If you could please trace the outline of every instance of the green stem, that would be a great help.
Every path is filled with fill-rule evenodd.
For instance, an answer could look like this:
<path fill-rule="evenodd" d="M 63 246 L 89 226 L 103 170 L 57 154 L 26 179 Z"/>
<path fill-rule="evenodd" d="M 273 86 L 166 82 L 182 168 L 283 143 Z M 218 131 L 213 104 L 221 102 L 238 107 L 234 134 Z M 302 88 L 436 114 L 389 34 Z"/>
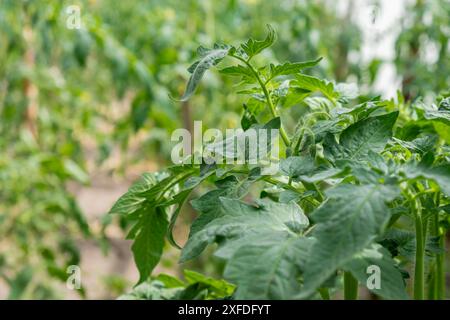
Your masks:
<path fill-rule="evenodd" d="M 423 227 L 422 210 L 420 202 L 418 199 L 415 199 L 413 203 L 413 208 L 415 216 L 416 242 L 415 266 L 414 279 L 414 300 L 424 300 L 424 283 L 425 279 L 424 272 L 424 261 L 425 249 L 424 247 L 425 231 Z"/>
<path fill-rule="evenodd" d="M 444 257 L 445 247 L 445 235 L 440 235 L 439 244 L 440 249 L 441 247 L 442 253 L 437 254 L 436 261 L 436 299 L 440 300 L 444 300 L 446 297 L 446 288 L 445 271 L 445 267 L 444 263 L 445 263 Z"/>
<path fill-rule="evenodd" d="M 446 292 L 445 267 L 444 262 L 445 264 L 445 233 L 441 234 L 441 231 L 439 225 L 439 212 L 436 212 L 434 216 L 434 230 L 435 236 L 439 237 L 439 247 L 442 252 L 436 255 L 436 261 L 434 279 L 435 299 L 440 300 L 444 300 Z M 442 195 L 437 191 L 435 201 L 436 207 L 440 207 L 440 196 Z"/>
<path fill-rule="evenodd" d="M 258 73 L 250 63 L 246 60 L 238 56 L 233 55 L 231 56 L 241 61 L 246 64 L 249 69 L 251 70 L 258 82 L 264 94 L 268 104 L 273 117 L 275 118 L 279 116 L 273 103 L 270 97 L 270 95 L 265 84 L 260 77 Z M 286 146 L 290 146 L 290 140 L 282 126 L 280 126 L 280 134 Z"/>
<path fill-rule="evenodd" d="M 323 300 L 330 300 L 331 298 L 330 299 L 329 289 L 327 288 L 322 288 L 318 289 L 319 293 L 321 296 Z"/>
<path fill-rule="evenodd" d="M 358 282 L 353 276 L 350 272 L 344 272 L 344 299 L 347 300 L 357 300 L 358 298 Z"/>

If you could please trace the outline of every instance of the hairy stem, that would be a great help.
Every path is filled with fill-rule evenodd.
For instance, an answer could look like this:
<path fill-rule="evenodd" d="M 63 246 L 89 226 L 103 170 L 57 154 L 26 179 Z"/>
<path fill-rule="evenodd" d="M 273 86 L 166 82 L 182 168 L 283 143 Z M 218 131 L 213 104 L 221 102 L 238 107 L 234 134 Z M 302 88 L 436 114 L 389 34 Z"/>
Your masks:
<path fill-rule="evenodd" d="M 439 223 L 439 212 L 435 212 L 434 217 L 433 230 L 434 236 L 439 237 L 439 247 L 442 252 L 437 254 L 434 268 L 433 273 L 433 294 L 434 292 L 433 298 L 439 300 L 445 299 L 445 271 L 444 264 L 445 240 L 445 234 L 441 234 Z M 436 206 L 439 207 L 440 203 L 440 193 L 438 192 L 435 199 Z"/>
<path fill-rule="evenodd" d="M 248 61 L 238 56 L 233 55 L 231 56 L 243 62 L 251 70 L 258 82 L 264 94 L 270 109 L 272 116 L 275 118 L 279 116 L 273 103 L 271 99 L 265 83 L 262 80 L 257 71 Z M 286 133 L 284 129 L 281 124 L 280 129 L 280 134 L 286 146 L 290 146 L 290 140 Z"/>
<path fill-rule="evenodd" d="M 423 226 L 423 221 L 421 204 L 419 200 L 415 199 L 413 203 L 413 208 L 415 216 L 416 242 L 415 266 L 414 279 L 414 300 L 424 300 L 424 284 L 425 280 L 424 269 L 424 259 L 425 251 L 424 240 L 426 236 L 426 231 Z"/>
<path fill-rule="evenodd" d="M 344 299 L 347 300 L 357 300 L 358 298 L 358 282 L 353 276 L 350 272 L 344 272 Z"/>
<path fill-rule="evenodd" d="M 439 241 L 439 247 L 441 248 L 442 252 L 437 255 L 436 260 L 436 299 L 440 300 L 444 300 L 446 296 L 445 269 L 445 264 L 444 266 L 445 258 L 444 260 L 445 244 L 445 239 L 444 235 L 441 235 Z"/>

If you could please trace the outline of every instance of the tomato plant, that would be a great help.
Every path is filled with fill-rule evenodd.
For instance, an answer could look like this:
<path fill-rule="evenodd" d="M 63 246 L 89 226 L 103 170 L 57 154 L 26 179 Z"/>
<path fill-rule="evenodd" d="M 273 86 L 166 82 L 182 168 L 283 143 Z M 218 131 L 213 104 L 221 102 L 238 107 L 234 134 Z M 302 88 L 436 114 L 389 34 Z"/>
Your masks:
<path fill-rule="evenodd" d="M 250 39 L 239 46 L 217 44 L 211 49 L 199 47 L 199 60 L 188 69 L 191 76 L 181 100 L 190 99 L 207 69 L 227 61 L 227 66 L 219 70 L 223 74 L 239 77 L 240 92 L 249 95 L 242 117 L 242 129 L 261 126 L 266 120 L 279 129 L 284 148 L 277 175 L 265 175 L 259 165 L 193 164 L 175 165 L 158 174 L 146 173 L 113 206 L 110 213 L 122 215 L 134 223 L 128 235 L 133 241 L 132 251 L 141 276 L 138 283 L 149 283 L 152 271 L 161 257 L 166 239 L 177 248 L 172 232 L 184 202 L 199 184 L 212 184 L 215 188 L 190 201 L 199 216 L 192 224 L 189 236 L 181 250 L 180 263 L 197 258 L 209 245 L 216 244 L 214 254 L 225 261 L 224 278 L 236 287 L 225 295 L 237 299 L 289 299 L 322 297 L 328 299 L 343 288 L 345 299 L 357 299 L 359 286 L 365 286 L 374 294 L 385 299 L 422 299 L 426 298 L 441 299 L 445 298 L 444 237 L 449 225 L 450 167 L 450 149 L 435 128 L 435 124 L 450 126 L 449 99 L 442 97 L 437 105 L 411 104 L 382 100 L 378 97 L 355 104 L 357 96 L 349 85 L 335 83 L 307 75 L 303 71 L 320 63 L 320 59 L 305 62 L 257 65 L 255 57 L 274 43 L 276 35 L 272 27 L 264 40 Z M 294 128 L 284 127 L 284 120 L 293 108 L 302 108 L 304 112 Z M 380 285 L 367 285 L 369 275 L 367 271 L 372 265 L 380 269 Z M 411 294 L 408 286 L 412 277 Z"/>

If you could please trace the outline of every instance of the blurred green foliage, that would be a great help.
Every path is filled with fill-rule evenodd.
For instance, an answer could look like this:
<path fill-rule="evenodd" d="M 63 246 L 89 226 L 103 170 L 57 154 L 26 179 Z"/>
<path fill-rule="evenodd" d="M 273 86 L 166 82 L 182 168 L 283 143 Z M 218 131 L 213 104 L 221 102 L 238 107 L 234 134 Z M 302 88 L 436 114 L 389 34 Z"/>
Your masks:
<path fill-rule="evenodd" d="M 229 93 L 233 90 L 232 79 L 211 71 L 199 89 L 203 92 L 183 104 L 170 100 L 169 96 L 181 97 L 188 75 L 186 68 L 193 59 L 198 44 L 211 45 L 216 42 L 239 43 L 250 35 L 260 39 L 265 34 L 267 22 L 276 29 L 279 38 L 276 45 L 257 59 L 283 62 L 308 60 L 321 56 L 325 58 L 315 72 L 338 82 L 350 80 L 360 82 L 370 89 L 378 70 L 377 60 L 364 64 L 361 54 L 362 36 L 360 27 L 354 20 L 352 1 L 344 6 L 333 0 L 299 1 L 282 0 L 274 2 L 258 0 L 166 1 L 62 0 L 1 0 L 0 6 L 0 276 L 10 289 L 9 298 L 44 298 L 57 297 L 56 282 L 67 279 L 66 267 L 80 262 L 77 239 L 88 237 L 98 237 L 79 208 L 69 185 L 89 185 L 90 177 L 116 149 L 122 150 L 122 165 L 113 172 L 126 172 L 127 164 L 143 162 L 165 163 L 170 153 L 170 134 L 177 127 L 191 128 L 194 119 L 202 119 L 206 127 L 224 128 L 238 126 L 242 101 Z M 404 13 L 404 22 L 397 43 L 396 65 L 408 99 L 448 89 L 448 36 L 449 6 L 447 1 L 419 1 Z M 72 4 L 80 7 L 82 29 L 67 28 L 68 8 Z M 422 58 L 430 45 L 437 48 L 438 60 Z M 139 152 L 129 153 L 130 140 L 139 135 Z"/>

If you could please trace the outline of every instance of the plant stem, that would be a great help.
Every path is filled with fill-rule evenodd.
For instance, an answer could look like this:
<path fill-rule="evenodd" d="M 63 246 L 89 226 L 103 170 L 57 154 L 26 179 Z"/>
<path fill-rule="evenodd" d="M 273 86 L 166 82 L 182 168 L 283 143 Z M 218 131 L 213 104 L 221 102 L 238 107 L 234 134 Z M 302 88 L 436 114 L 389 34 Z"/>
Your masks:
<path fill-rule="evenodd" d="M 445 268 L 444 264 L 445 260 L 445 233 L 441 234 L 439 223 L 439 211 L 434 213 L 434 235 L 439 238 L 439 247 L 442 251 L 436 255 L 436 261 L 434 269 L 433 285 L 434 289 L 434 299 L 441 300 L 445 299 L 445 292 L 446 288 L 445 277 Z M 440 207 L 440 192 L 436 193 L 435 201 L 436 207 Z"/>
<path fill-rule="evenodd" d="M 424 227 L 423 229 L 422 210 L 421 205 L 419 199 L 414 199 L 413 206 L 415 217 L 416 241 L 415 268 L 414 279 L 414 300 L 424 300 L 424 283 L 425 279 L 424 272 L 424 257 L 425 253 L 424 242 L 425 236 L 426 238 Z"/>
<path fill-rule="evenodd" d="M 319 293 L 321 296 L 323 300 L 330 300 L 330 298 L 329 289 L 327 288 L 321 288 L 317 290 L 319 291 Z"/>
<path fill-rule="evenodd" d="M 248 61 L 238 56 L 233 55 L 231 56 L 241 61 L 246 64 L 249 69 L 251 70 L 263 91 L 273 117 L 275 118 L 279 116 L 273 103 L 271 99 L 265 83 L 262 80 L 257 71 Z M 280 129 L 280 134 L 286 146 L 290 146 L 290 140 L 286 133 L 284 129 L 281 124 Z"/>
<path fill-rule="evenodd" d="M 437 254 L 436 261 L 436 294 L 436 299 L 439 300 L 444 300 L 446 296 L 445 270 L 444 260 L 445 244 L 445 237 L 444 235 L 440 235 L 439 244 L 440 249 L 441 247 L 442 253 Z"/>
<path fill-rule="evenodd" d="M 358 282 L 353 276 L 350 272 L 344 272 L 344 299 L 347 300 L 357 300 L 358 298 Z"/>

